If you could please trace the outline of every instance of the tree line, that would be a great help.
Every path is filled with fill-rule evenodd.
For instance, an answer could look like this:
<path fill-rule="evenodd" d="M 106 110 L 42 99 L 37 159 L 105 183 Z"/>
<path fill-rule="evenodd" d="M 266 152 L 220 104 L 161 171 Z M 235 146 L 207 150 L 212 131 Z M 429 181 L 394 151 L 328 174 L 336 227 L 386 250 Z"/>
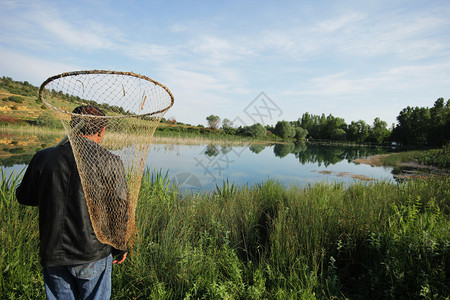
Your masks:
<path fill-rule="evenodd" d="M 221 129 L 227 134 L 249 136 L 257 138 L 277 138 L 285 140 L 318 140 L 345 141 L 366 144 L 390 144 L 394 142 L 401 145 L 420 146 L 442 146 L 450 141 L 450 99 L 445 102 L 443 98 L 439 98 L 435 102 L 433 107 L 407 107 L 402 110 L 397 117 L 398 124 L 393 125 L 389 128 L 387 123 L 379 118 L 375 118 L 372 124 L 368 124 L 363 120 L 353 121 L 348 125 L 343 118 L 336 117 L 331 114 L 316 115 L 306 112 L 296 121 L 278 121 L 275 126 L 257 123 L 250 126 L 242 126 L 234 128 L 232 122 L 227 119 L 221 120 L 219 116 L 211 115 L 206 118 L 210 129 L 217 130 L 222 122 Z"/>

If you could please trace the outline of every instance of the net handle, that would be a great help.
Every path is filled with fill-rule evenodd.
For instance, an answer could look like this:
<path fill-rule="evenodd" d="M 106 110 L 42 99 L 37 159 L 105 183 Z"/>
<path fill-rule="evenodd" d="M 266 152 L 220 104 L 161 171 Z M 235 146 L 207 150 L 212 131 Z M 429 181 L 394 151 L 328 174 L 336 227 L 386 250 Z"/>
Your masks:
<path fill-rule="evenodd" d="M 116 75 L 120 75 L 136 77 L 144 80 L 149 81 L 161 87 L 170 95 L 171 101 L 170 105 L 165 108 L 158 111 L 140 115 L 136 115 L 136 117 L 149 116 L 160 113 L 166 111 L 172 107 L 174 103 L 174 99 L 173 95 L 169 89 L 164 85 L 144 75 L 138 74 L 131 72 L 116 71 L 100 70 L 86 70 L 80 71 L 67 72 L 52 76 L 46 79 L 41 85 L 39 91 L 39 99 L 46 105 L 56 110 L 62 111 L 66 113 L 70 113 L 54 107 L 44 100 L 44 96 L 43 96 L 46 85 L 53 80 L 65 77 L 72 76 L 92 74 Z M 126 118 L 131 116 L 118 116 Z"/>

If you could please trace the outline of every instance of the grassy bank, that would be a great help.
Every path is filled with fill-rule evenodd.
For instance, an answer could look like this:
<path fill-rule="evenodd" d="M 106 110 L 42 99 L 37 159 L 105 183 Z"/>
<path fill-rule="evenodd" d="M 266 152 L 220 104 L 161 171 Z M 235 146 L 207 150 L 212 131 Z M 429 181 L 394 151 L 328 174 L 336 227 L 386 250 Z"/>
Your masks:
<path fill-rule="evenodd" d="M 251 187 L 236 187 L 231 184 L 225 184 L 214 192 L 183 196 L 170 186 L 168 178 L 161 175 L 147 172 L 144 177 L 137 212 L 140 235 L 125 264 L 113 268 L 113 299 L 330 299 L 334 298 L 367 299 L 448 298 L 450 294 L 450 179 L 446 177 L 430 180 L 413 180 L 398 185 L 383 182 L 354 184 L 350 186 L 317 184 L 304 188 L 283 186 L 271 180 Z M 0 241 L 2 245 L 0 298 L 21 298 L 39 299 L 44 297 L 42 279 L 37 255 L 38 239 L 37 210 L 17 205 L 13 192 L 17 177 L 3 178 L 1 186 L 1 230 Z"/>
<path fill-rule="evenodd" d="M 392 153 L 388 155 L 382 155 L 374 157 L 371 161 L 374 165 L 382 165 L 387 166 L 400 167 L 406 163 L 415 163 L 420 164 L 426 166 L 431 166 L 443 169 L 450 169 L 450 143 L 440 148 L 428 150 L 419 150 L 405 151 L 396 153 Z"/>

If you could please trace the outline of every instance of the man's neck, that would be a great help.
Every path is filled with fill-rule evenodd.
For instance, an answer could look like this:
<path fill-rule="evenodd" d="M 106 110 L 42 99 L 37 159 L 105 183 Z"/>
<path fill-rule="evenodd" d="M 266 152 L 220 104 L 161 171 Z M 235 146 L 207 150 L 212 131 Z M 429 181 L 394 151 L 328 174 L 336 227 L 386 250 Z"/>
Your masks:
<path fill-rule="evenodd" d="M 100 143 L 100 142 L 102 138 L 97 135 L 80 135 L 80 136 L 91 140 L 96 143 Z"/>

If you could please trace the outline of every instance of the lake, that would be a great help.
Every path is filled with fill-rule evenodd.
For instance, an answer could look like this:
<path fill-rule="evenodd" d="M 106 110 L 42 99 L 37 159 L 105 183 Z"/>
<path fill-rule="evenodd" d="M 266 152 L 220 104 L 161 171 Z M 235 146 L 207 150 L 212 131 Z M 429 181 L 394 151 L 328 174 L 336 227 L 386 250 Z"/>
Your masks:
<path fill-rule="evenodd" d="M 152 144 L 145 165 L 151 170 L 160 170 L 163 174 L 168 173 L 169 178 L 183 190 L 206 191 L 215 189 L 216 185 L 220 185 L 227 180 L 237 185 L 251 185 L 262 182 L 268 179 L 275 179 L 287 185 L 292 184 L 303 186 L 317 182 L 323 182 L 332 183 L 336 182 L 351 183 L 357 181 L 381 180 L 394 181 L 391 167 L 375 167 L 363 164 L 353 163 L 354 159 L 378 154 L 387 153 L 389 149 L 377 147 L 347 146 L 329 146 L 309 144 L 282 144 L 241 146 L 201 145 L 184 145 Z M 3 134 L 0 138 L 0 163 L 7 175 L 14 171 L 19 172 L 26 167 L 32 156 L 36 151 L 54 144 L 55 138 L 49 138 L 46 142 L 40 138 L 25 142 L 21 136 L 16 141 L 12 135 L 7 136 Z"/>

